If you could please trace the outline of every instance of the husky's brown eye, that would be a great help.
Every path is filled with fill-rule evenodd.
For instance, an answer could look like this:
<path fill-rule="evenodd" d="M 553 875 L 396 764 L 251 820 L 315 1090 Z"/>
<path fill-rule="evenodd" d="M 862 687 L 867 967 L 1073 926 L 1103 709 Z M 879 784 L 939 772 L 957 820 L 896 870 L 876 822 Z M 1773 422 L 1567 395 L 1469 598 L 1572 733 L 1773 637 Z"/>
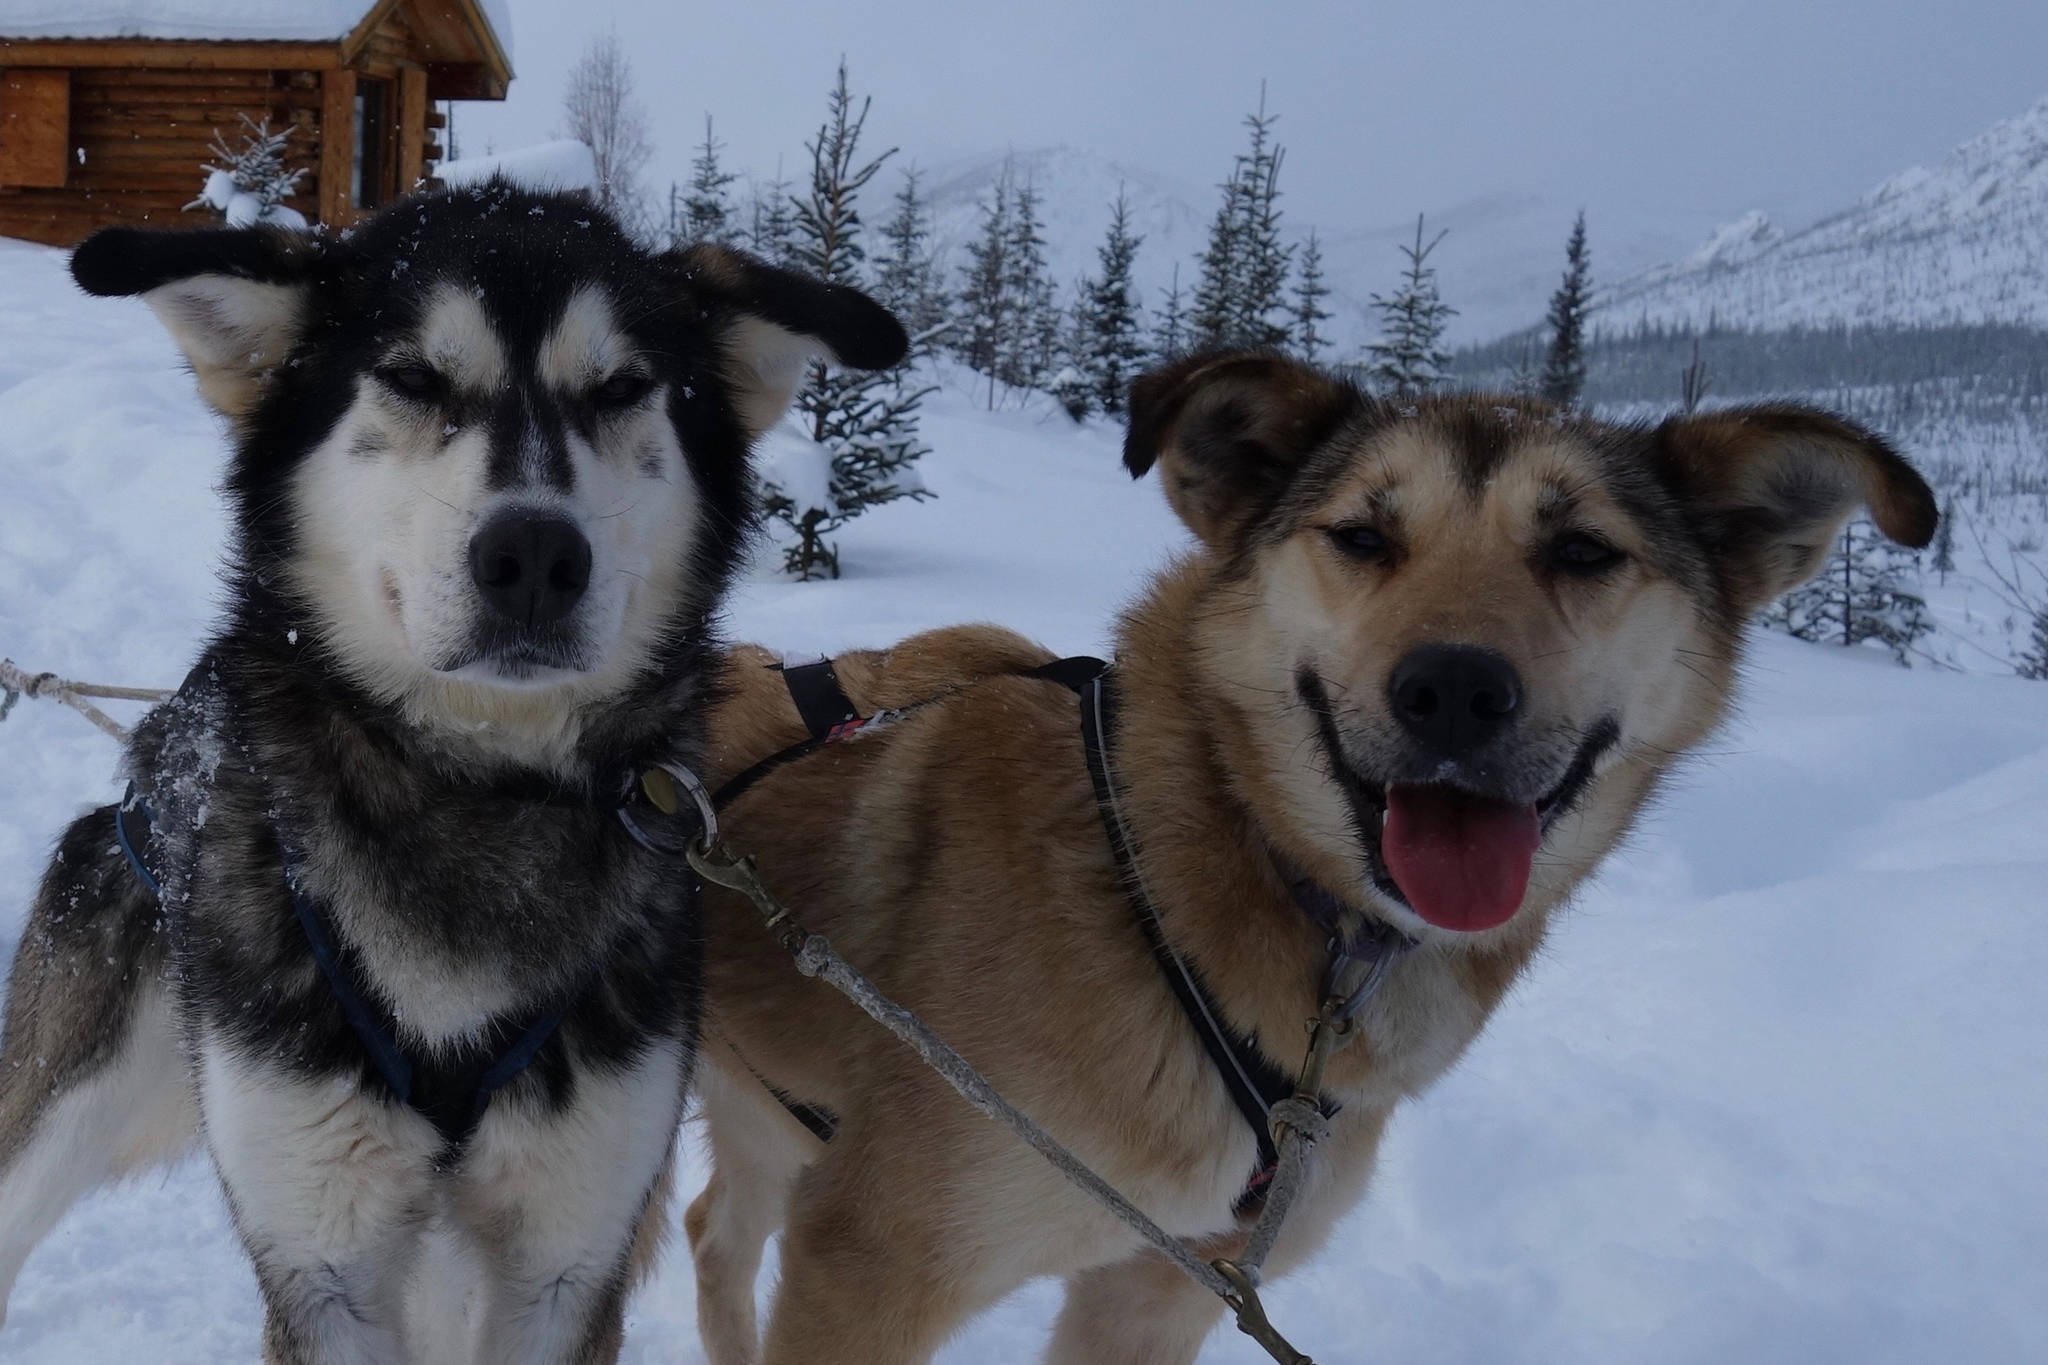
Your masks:
<path fill-rule="evenodd" d="M 1574 532 L 1564 535 L 1554 542 L 1550 551 L 1551 562 L 1558 569 L 1578 576 L 1593 577 L 1602 575 L 1617 567 L 1626 557 L 1624 553 L 1604 540 L 1591 534 Z"/>
<path fill-rule="evenodd" d="M 1387 558 L 1392 547 L 1386 536 L 1370 527 L 1362 525 L 1328 527 L 1327 534 L 1332 544 L 1344 554 L 1358 559 L 1379 560 Z"/>
<path fill-rule="evenodd" d="M 377 378 L 392 392 L 402 398 L 417 401 L 435 401 L 444 394 L 445 384 L 441 376 L 429 366 L 415 362 L 405 362 L 381 367 L 375 371 Z"/>
<path fill-rule="evenodd" d="M 613 375 L 591 391 L 592 400 L 602 408 L 624 408 L 638 402 L 652 388 L 652 381 L 644 375 L 632 372 L 621 372 Z"/>

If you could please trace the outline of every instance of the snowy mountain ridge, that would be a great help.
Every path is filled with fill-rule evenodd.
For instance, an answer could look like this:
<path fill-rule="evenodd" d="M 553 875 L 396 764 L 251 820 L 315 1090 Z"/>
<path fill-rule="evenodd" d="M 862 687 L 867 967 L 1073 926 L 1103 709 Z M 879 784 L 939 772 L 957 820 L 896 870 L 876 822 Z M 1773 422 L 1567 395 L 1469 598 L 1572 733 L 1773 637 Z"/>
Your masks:
<path fill-rule="evenodd" d="M 1602 301 L 1604 326 L 1708 326 L 1769 330 L 1801 325 L 1929 325 L 1999 323 L 2048 326 L 2048 98 L 1962 144 L 1936 166 L 1910 168 L 1883 181 L 1852 207 L 1787 237 L 1755 211 L 1716 230 L 1705 245 L 1680 261 L 1644 273 L 1610 290 Z"/>

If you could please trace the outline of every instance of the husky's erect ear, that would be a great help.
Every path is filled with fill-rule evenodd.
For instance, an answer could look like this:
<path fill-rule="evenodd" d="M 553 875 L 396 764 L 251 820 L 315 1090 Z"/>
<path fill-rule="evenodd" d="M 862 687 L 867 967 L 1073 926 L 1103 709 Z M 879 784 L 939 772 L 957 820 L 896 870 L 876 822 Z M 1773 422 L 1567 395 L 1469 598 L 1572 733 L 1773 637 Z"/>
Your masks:
<path fill-rule="evenodd" d="M 94 234 L 75 250 L 71 263 L 74 278 L 87 293 L 99 296 L 142 296 L 164 323 L 190 363 L 205 401 L 232 420 L 244 417 L 256 406 L 270 372 L 281 362 L 300 333 L 310 291 L 306 280 L 318 256 L 318 247 L 305 235 L 272 228 L 157 230 L 108 228 Z"/>
<path fill-rule="evenodd" d="M 1894 541 L 1919 549 L 1932 539 L 1938 518 L 1935 496 L 1919 474 L 1880 435 L 1818 409 L 1771 404 L 1668 420 L 1654 434 L 1660 460 L 1703 527 L 1731 609 L 1744 618 L 1817 572 L 1842 525 L 1860 507 L 1867 507 L 1878 528 Z"/>
<path fill-rule="evenodd" d="M 1225 548 L 1279 500 L 1303 462 L 1364 404 L 1356 389 L 1319 371 L 1272 353 L 1251 352 L 1191 357 L 1140 377 L 1132 387 L 1123 463 L 1135 479 L 1158 463 L 1169 501 L 1185 523 L 1211 547 Z"/>
<path fill-rule="evenodd" d="M 803 380 L 805 366 L 813 357 L 824 356 L 850 368 L 877 370 L 898 364 L 908 352 L 908 337 L 893 313 L 860 291 L 767 264 L 728 247 L 699 243 L 675 254 L 691 288 L 731 315 L 724 337 L 727 381 L 733 385 L 736 409 L 749 437 L 758 435 L 780 419 Z"/>

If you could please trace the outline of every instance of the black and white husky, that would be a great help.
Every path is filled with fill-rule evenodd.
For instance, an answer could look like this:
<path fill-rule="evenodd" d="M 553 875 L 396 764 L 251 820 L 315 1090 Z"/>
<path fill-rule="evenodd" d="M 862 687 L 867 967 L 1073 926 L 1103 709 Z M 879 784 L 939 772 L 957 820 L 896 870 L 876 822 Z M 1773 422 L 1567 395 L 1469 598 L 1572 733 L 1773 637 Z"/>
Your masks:
<path fill-rule="evenodd" d="M 624 1294 L 660 1235 L 667 1166 L 696 1044 L 700 935 L 686 868 L 641 843 L 617 816 L 650 768 L 694 761 L 715 649 L 712 619 L 749 524 L 751 443 L 783 411 L 813 354 L 875 369 L 904 355 L 903 329 L 872 300 L 710 246 L 657 255 L 638 248 L 586 201 L 493 187 L 406 200 L 353 233 L 323 240 L 251 230 L 104 231 L 77 250 L 72 270 L 90 294 L 144 296 L 184 350 L 205 398 L 235 426 L 227 617 L 177 699 L 150 714 L 130 744 L 131 803 L 83 816 L 62 837 L 11 970 L 0 1059 L 0 1302 L 34 1243 L 86 1189 L 205 1143 L 267 1303 L 266 1354 L 273 1362 L 608 1361 L 618 1354 Z"/>

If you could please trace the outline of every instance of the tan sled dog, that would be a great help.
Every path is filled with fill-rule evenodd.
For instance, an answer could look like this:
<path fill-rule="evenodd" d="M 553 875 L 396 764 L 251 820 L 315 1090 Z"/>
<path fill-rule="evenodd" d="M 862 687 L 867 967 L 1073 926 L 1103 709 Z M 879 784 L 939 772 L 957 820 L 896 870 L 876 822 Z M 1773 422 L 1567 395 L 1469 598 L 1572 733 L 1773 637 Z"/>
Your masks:
<path fill-rule="evenodd" d="M 1336 1116 L 1268 1271 L 1300 1263 L 1362 1196 L 1389 1113 L 1445 1073 L 1541 944 L 1552 913 L 1613 848 L 1664 775 L 1723 719 L 1751 614 L 1812 573 L 1841 523 L 1861 504 L 1895 541 L 1926 544 L 1936 513 L 1925 483 L 1879 437 L 1817 411 L 1767 406 L 1624 428 L 1510 399 L 1452 397 L 1395 407 L 1284 359 L 1242 354 L 1181 362 L 1136 384 L 1125 462 L 1135 476 L 1155 466 L 1200 547 L 1160 575 L 1120 622 L 1112 679 L 1121 705 L 1109 746 L 1138 887 L 1125 885 L 1097 809 L 1071 691 L 1018 673 L 1052 656 L 992 627 L 942 631 L 838 662 L 839 681 L 862 712 L 940 699 L 769 772 L 729 806 L 723 832 L 803 919 L 1164 1226 L 1223 1256 L 1244 1236 L 1257 1141 L 1133 913 L 1136 890 L 1235 1038 L 1282 1074 L 1298 1068 L 1329 940 L 1298 904 L 1300 883 L 1415 940 L 1361 1015 L 1362 1036 L 1332 1061 L 1326 1097 Z M 920 1362 L 971 1316 L 1034 1276 L 1068 1280 L 1051 1359 L 1153 1365 L 1192 1360 L 1220 1309 L 831 990 L 799 976 L 743 901 L 710 896 L 704 1101 L 715 1172 L 688 1215 L 706 1348 L 717 1365 Z M 713 726 L 722 778 L 805 737 L 783 679 L 760 651 L 740 650 Z M 754 1325 L 753 1286 L 764 1239 L 781 1229 L 782 1279 L 763 1342 Z M 775 1094 L 837 1123 L 829 1144 L 807 1132 Z"/>

